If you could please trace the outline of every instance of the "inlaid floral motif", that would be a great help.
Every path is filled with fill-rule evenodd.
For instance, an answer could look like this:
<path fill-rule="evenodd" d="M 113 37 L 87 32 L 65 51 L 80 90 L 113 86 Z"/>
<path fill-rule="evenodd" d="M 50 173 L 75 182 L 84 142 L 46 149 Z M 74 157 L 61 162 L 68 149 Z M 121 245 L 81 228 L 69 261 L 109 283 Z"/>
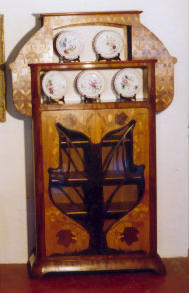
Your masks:
<path fill-rule="evenodd" d="M 66 229 L 64 230 L 60 230 L 56 235 L 58 238 L 58 244 L 64 245 L 65 247 L 69 247 L 71 243 L 75 243 L 76 241 L 76 237 L 71 231 L 71 230 Z"/>
<path fill-rule="evenodd" d="M 128 116 L 123 112 L 119 113 L 115 115 L 115 120 L 116 124 L 123 125 L 125 124 L 128 118 Z"/>
<path fill-rule="evenodd" d="M 126 227 L 122 233 L 120 234 L 121 236 L 120 240 L 123 242 L 126 242 L 129 246 L 133 244 L 133 243 L 138 241 L 138 237 L 139 231 L 138 232 L 137 228 L 133 227 Z"/>

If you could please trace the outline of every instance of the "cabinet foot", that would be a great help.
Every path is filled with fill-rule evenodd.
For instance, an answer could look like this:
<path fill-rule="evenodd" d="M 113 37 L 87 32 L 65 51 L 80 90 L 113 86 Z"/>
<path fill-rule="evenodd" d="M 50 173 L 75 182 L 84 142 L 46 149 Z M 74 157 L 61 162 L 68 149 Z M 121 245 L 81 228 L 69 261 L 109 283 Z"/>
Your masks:
<path fill-rule="evenodd" d="M 83 272 L 97 272 L 120 271 L 152 271 L 160 275 L 165 275 L 166 273 L 165 267 L 161 259 L 158 255 L 147 255 L 133 254 L 131 255 L 122 254 L 118 255 L 101 255 L 79 256 L 64 256 L 48 257 L 41 259 L 36 259 L 34 255 L 31 256 L 28 262 L 28 267 L 29 273 L 32 278 L 40 278 L 46 274 L 53 273 L 60 273 Z"/>

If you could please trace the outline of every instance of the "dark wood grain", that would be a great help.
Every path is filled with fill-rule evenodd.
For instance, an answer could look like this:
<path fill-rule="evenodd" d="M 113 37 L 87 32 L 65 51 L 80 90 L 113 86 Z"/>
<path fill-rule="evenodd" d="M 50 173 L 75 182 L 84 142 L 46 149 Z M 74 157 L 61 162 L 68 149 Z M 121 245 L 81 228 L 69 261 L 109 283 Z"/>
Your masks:
<path fill-rule="evenodd" d="M 45 256 L 45 234 L 44 227 L 45 223 L 44 214 L 45 213 L 44 206 L 44 196 L 43 173 L 43 156 L 41 132 L 41 118 L 37 110 L 40 108 L 40 99 L 38 98 L 40 94 L 40 80 L 35 68 L 32 68 L 32 97 L 33 95 L 32 104 L 33 104 L 32 111 L 32 116 L 36 118 L 33 121 L 33 130 L 34 150 L 35 170 L 35 187 L 36 195 L 35 199 L 36 213 L 36 255 L 40 258 Z"/>

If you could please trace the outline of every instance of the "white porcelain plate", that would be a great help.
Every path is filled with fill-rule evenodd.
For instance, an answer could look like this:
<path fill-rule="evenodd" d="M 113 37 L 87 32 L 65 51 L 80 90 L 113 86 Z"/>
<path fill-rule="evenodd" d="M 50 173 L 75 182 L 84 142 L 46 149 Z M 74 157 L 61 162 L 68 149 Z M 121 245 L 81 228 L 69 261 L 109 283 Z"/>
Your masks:
<path fill-rule="evenodd" d="M 53 99 L 62 99 L 64 96 L 66 92 L 67 88 L 67 83 L 65 78 L 60 71 L 48 71 L 44 76 L 42 80 L 42 88 L 46 96 L 47 96 Z"/>
<path fill-rule="evenodd" d="M 85 70 L 87 71 L 82 71 L 78 76 L 76 82 L 76 86 L 78 91 L 81 95 L 81 96 L 93 99 L 97 98 L 102 92 L 104 87 L 104 79 L 102 75 L 97 71 L 93 70 Z"/>
<path fill-rule="evenodd" d="M 101 57 L 108 59 L 114 58 L 115 57 L 121 52 L 123 45 L 123 41 L 122 37 L 119 33 L 112 30 L 105 30 L 100 32 L 95 36 L 93 44 L 94 45 L 94 49 L 96 53 L 101 55 Z"/>
<path fill-rule="evenodd" d="M 73 31 L 62 31 L 58 36 L 56 40 L 56 48 L 60 56 L 64 57 L 69 60 L 73 60 L 79 57 L 81 52 L 83 48 L 83 43 L 79 34 Z"/>
<path fill-rule="evenodd" d="M 119 71 L 116 75 L 114 81 L 114 87 L 117 94 L 122 96 L 123 97 L 132 97 L 136 95 L 140 90 L 142 86 L 142 77 L 138 70 L 136 69 L 131 68 L 127 68 Z"/>

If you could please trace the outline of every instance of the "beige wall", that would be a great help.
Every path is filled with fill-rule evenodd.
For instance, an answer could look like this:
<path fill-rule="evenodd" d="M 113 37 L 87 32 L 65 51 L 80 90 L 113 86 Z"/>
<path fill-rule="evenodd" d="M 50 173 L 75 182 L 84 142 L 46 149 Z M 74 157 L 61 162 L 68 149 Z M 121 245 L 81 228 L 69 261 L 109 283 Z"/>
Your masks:
<path fill-rule="evenodd" d="M 9 62 L 13 60 L 24 42 L 36 29 L 35 14 L 47 12 L 92 11 L 109 10 L 144 10 L 140 21 L 156 34 L 168 49 L 171 55 L 177 57 L 178 61 L 175 67 L 175 94 L 174 101 L 168 109 L 157 115 L 157 153 L 158 209 L 158 250 L 161 256 L 186 256 L 188 247 L 188 128 L 189 70 L 189 6 L 187 0 L 161 0 L 157 1 L 143 0 L 134 0 L 130 1 L 120 0 L 72 0 L 66 1 L 56 0 L 50 1 L 0 0 L 0 13 L 5 14 L 5 38 L 6 58 Z M 17 113 L 12 104 L 11 87 L 11 81 L 8 73 L 7 82 L 7 100 L 8 106 L 7 121 L 0 124 L 0 254 L 0 263 L 19 262 L 26 262 L 28 255 L 28 241 L 30 249 L 34 240 L 33 217 L 32 207 L 33 203 L 32 171 L 31 120 Z"/>

